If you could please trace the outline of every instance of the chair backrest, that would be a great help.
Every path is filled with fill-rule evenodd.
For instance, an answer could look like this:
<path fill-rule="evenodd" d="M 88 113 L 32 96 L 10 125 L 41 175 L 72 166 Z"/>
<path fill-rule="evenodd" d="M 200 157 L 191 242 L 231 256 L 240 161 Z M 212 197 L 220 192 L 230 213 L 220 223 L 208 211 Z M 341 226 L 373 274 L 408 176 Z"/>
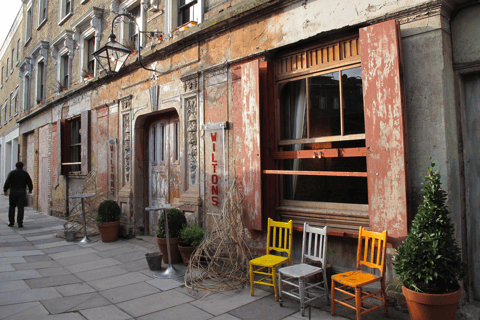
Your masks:
<path fill-rule="evenodd" d="M 273 250 L 277 252 L 286 252 L 289 258 L 291 257 L 292 246 L 293 236 L 293 221 L 291 220 L 288 222 L 280 222 L 274 221 L 269 218 L 268 220 L 267 243 L 267 248 L 266 253 L 269 254 Z"/>
<path fill-rule="evenodd" d="M 362 265 L 375 269 L 375 268 L 380 270 L 382 277 L 385 271 L 385 257 L 387 234 L 387 230 L 380 233 L 365 230 L 363 227 L 360 227 L 359 234 L 358 246 L 357 255 L 357 270 Z"/>
<path fill-rule="evenodd" d="M 325 267 L 325 259 L 327 243 L 327 226 L 322 228 L 314 227 L 309 226 L 307 223 L 304 223 L 303 233 L 302 250 L 302 255 L 301 262 L 306 264 L 306 258 L 314 261 L 321 262 L 322 267 Z"/>

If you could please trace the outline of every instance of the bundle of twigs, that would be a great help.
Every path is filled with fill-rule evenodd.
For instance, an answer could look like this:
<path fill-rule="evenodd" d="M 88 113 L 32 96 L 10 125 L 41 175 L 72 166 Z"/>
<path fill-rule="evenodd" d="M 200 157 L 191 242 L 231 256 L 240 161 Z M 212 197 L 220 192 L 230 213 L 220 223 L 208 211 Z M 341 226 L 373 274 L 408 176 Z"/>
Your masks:
<path fill-rule="evenodd" d="M 194 253 L 191 258 L 185 274 L 185 286 L 193 291 L 208 291 L 209 293 L 222 292 L 230 290 L 239 290 L 244 287 L 248 279 L 249 261 L 252 256 L 248 247 L 245 241 L 246 233 L 243 222 L 243 211 L 236 181 L 234 180 L 227 195 L 221 215 L 213 216 L 213 220 L 211 226 L 207 231 L 202 242 Z"/>
<path fill-rule="evenodd" d="M 85 179 L 85 184 L 82 190 L 82 193 L 93 193 L 95 194 L 84 199 L 85 216 L 87 229 L 87 235 L 91 236 L 99 234 L 95 218 L 97 214 L 97 210 L 101 202 L 106 199 L 106 193 L 97 187 L 96 180 L 96 171 L 90 171 Z M 78 236 L 83 236 L 83 219 L 81 203 L 79 198 L 75 205 L 71 209 L 67 219 L 64 224 L 64 231 L 58 234 L 57 237 L 64 237 L 64 232 L 67 231 L 76 231 Z"/>

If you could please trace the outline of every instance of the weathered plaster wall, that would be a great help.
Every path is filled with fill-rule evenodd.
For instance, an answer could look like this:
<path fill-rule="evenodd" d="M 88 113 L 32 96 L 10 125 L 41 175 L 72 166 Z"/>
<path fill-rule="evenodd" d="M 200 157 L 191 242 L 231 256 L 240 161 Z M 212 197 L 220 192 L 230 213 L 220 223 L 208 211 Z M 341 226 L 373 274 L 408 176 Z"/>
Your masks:
<path fill-rule="evenodd" d="M 474 62 L 478 62 L 480 59 L 480 25 L 478 22 L 478 18 L 480 15 L 480 6 L 476 5 L 460 11 L 452 20 L 452 34 L 454 63 L 459 64 Z"/>

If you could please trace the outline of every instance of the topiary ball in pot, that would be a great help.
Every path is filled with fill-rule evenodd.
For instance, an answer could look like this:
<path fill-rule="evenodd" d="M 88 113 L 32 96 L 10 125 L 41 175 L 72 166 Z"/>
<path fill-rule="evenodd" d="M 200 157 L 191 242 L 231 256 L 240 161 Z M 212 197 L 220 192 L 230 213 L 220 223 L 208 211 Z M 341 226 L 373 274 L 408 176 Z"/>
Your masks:
<path fill-rule="evenodd" d="M 181 229 L 188 223 L 187 222 L 184 212 L 178 209 L 174 208 L 173 209 L 167 209 L 169 233 L 170 238 L 179 238 Z M 158 223 L 158 227 L 157 238 L 166 238 L 165 229 L 165 222 L 164 211 L 161 215 L 159 218 Z"/>
<path fill-rule="evenodd" d="M 97 212 L 96 221 L 100 223 L 118 221 L 120 220 L 121 211 L 119 205 L 113 200 L 104 200 L 100 205 Z"/>
<path fill-rule="evenodd" d="M 100 234 L 102 242 L 112 242 L 118 240 L 118 234 L 120 222 L 121 211 L 119 205 L 115 201 L 111 200 L 104 200 L 99 206 L 96 218 L 97 224 Z"/>

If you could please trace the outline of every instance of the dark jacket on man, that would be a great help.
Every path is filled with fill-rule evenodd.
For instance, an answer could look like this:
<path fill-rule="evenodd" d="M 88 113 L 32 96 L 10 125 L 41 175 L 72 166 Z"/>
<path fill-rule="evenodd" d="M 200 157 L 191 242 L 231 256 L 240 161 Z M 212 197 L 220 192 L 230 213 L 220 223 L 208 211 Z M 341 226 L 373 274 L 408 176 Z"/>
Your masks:
<path fill-rule="evenodd" d="M 10 194 L 15 194 L 19 195 L 26 192 L 26 185 L 30 193 L 32 192 L 33 188 L 32 180 L 27 172 L 22 169 L 17 168 L 9 173 L 5 182 L 4 187 L 4 192 L 7 192 L 10 188 Z"/>

